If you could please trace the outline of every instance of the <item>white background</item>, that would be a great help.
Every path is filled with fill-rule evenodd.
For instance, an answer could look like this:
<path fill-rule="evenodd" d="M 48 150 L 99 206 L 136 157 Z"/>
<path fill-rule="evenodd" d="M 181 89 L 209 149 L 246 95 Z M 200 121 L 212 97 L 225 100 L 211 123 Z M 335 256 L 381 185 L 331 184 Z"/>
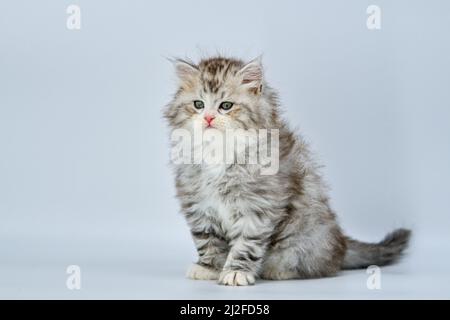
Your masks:
<path fill-rule="evenodd" d="M 450 110 L 449 1 L 311 1 L 105 1 L 10 0 L 0 2 L 0 298 L 205 298 L 212 299 L 243 298 L 292 299 L 315 298 L 450 298 L 449 252 Z M 344 272 L 336 278 L 303 281 L 261 282 L 250 288 L 224 288 L 212 282 L 193 281 L 183 278 L 187 267 L 195 258 L 194 248 L 174 194 L 174 182 L 169 165 L 167 128 L 160 114 L 176 88 L 173 68 L 165 58 L 175 56 L 197 58 L 218 52 L 249 60 L 262 53 L 268 81 L 279 90 L 286 119 L 304 134 L 325 167 L 323 172 L 331 188 L 332 204 L 346 233 L 362 240 L 377 241 L 395 226 L 414 229 L 413 244 L 401 264 L 382 269 L 382 290 L 367 290 L 365 270 Z M 73 264 L 82 269 L 82 290 L 71 291 L 66 288 L 66 267 Z M 66 8 L 71 3 L 81 7 L 81 30 L 71 31 L 66 28 Z M 381 30 L 368 30 L 366 9 L 371 3 L 381 6 Z"/>

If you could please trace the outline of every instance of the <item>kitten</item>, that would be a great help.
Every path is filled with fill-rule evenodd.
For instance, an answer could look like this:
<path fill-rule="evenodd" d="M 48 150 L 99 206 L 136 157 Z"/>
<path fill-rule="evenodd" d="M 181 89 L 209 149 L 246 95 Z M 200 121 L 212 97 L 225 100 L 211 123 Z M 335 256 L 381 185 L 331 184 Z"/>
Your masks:
<path fill-rule="evenodd" d="M 198 262 L 191 267 L 187 274 L 190 279 L 218 280 L 219 285 L 253 285 L 256 278 L 277 280 L 301 278 L 312 278 L 332 276 L 342 269 L 362 268 L 374 264 L 380 266 L 394 262 L 400 257 L 410 238 L 410 230 L 398 229 L 389 234 L 379 243 L 365 243 L 350 238 L 344 235 L 330 206 L 326 188 L 306 144 L 301 137 L 295 135 L 280 117 L 277 95 L 265 82 L 260 59 L 245 63 L 240 60 L 218 57 L 201 60 L 198 65 L 182 60 L 175 60 L 176 73 L 179 79 L 179 89 L 165 110 L 165 116 L 173 133 L 177 129 L 185 129 L 192 133 L 195 126 L 201 127 L 204 132 L 224 132 L 229 129 L 277 129 L 279 137 L 279 170 L 273 175 L 261 175 L 259 164 L 224 163 L 214 164 L 175 164 L 177 196 L 190 229 L 199 256 Z M 192 150 L 197 147 L 188 145 Z"/>

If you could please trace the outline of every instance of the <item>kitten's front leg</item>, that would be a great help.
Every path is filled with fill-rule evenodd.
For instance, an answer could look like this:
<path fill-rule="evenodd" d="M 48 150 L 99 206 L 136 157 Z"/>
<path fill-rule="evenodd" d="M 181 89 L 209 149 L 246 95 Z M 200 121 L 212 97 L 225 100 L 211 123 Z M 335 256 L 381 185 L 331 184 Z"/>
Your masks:
<path fill-rule="evenodd" d="M 245 232 L 238 235 L 231 243 L 231 248 L 224 266 L 219 278 L 219 284 L 235 286 L 240 286 L 251 285 L 255 283 L 255 278 L 261 265 L 266 249 L 268 241 L 268 238 L 264 232 L 256 236 L 255 235 L 249 236 Z"/>
<path fill-rule="evenodd" d="M 219 272 L 225 263 L 228 251 L 228 246 L 225 240 L 220 237 L 213 232 L 199 232 L 191 231 L 198 252 L 199 258 L 198 262 L 192 265 L 187 274 L 187 278 L 198 280 L 217 280 L 219 277 Z"/>

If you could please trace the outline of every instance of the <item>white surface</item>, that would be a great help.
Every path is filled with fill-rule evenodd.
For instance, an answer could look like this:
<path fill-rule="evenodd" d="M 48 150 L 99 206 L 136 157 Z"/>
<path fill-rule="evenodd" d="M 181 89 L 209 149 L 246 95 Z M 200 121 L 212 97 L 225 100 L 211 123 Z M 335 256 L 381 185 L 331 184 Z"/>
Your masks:
<path fill-rule="evenodd" d="M 11 250 L 0 257 L 0 298 L 15 299 L 203 299 L 412 299 L 450 299 L 450 266 L 448 240 L 434 239 L 426 244 L 420 246 L 414 243 L 405 259 L 397 265 L 381 268 L 381 290 L 369 290 L 366 285 L 368 275 L 364 270 L 344 271 L 336 277 L 310 280 L 270 281 L 258 281 L 254 287 L 225 287 L 217 285 L 214 281 L 199 281 L 189 280 L 184 277 L 187 268 L 194 259 L 193 247 L 188 238 L 177 243 L 170 241 L 168 234 L 154 234 L 151 238 L 127 231 L 116 230 L 115 234 L 104 235 L 100 237 L 90 236 L 77 240 L 75 235 L 62 237 L 58 240 L 44 237 L 0 238 L 1 243 L 9 242 Z M 69 290 L 66 286 L 66 267 L 72 264 L 80 265 L 81 271 L 81 290 Z"/>

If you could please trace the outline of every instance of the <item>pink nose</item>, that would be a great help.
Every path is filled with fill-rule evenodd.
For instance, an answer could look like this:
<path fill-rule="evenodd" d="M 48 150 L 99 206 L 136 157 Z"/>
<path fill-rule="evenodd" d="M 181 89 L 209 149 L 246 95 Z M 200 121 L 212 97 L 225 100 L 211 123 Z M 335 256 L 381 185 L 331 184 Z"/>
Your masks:
<path fill-rule="evenodd" d="M 204 119 L 205 119 L 209 126 L 210 124 L 211 126 L 211 122 L 214 120 L 215 116 L 211 115 L 205 115 Z"/>

